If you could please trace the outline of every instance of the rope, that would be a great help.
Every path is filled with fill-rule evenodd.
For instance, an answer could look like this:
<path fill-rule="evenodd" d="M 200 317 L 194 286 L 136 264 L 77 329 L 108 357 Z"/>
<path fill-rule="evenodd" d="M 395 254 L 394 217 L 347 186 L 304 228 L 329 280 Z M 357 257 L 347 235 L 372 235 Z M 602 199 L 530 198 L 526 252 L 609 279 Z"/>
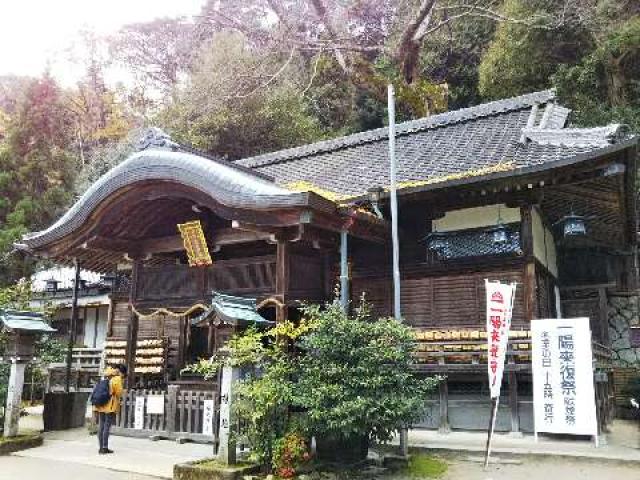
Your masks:
<path fill-rule="evenodd" d="M 178 317 L 187 316 L 195 311 L 199 309 L 205 310 L 209 307 L 201 303 L 196 303 L 198 304 L 193 305 L 186 310 L 182 312 L 175 312 L 171 311 L 166 308 L 162 307 L 154 310 L 148 314 L 144 314 L 138 311 L 133 304 L 129 304 L 130 307 L 133 313 L 135 313 L 139 318 L 144 320 L 149 319 L 159 314 L 164 314 L 173 317 Z"/>

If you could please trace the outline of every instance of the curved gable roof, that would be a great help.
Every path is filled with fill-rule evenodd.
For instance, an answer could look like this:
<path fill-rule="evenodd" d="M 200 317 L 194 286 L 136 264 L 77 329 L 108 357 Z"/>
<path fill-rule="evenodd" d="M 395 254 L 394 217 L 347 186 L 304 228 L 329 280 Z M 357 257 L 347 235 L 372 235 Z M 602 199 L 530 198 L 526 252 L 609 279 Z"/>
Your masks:
<path fill-rule="evenodd" d="M 140 182 L 151 181 L 173 182 L 192 188 L 208 195 L 217 202 L 227 207 L 258 210 L 279 208 L 308 206 L 311 198 L 307 192 L 293 192 L 280 187 L 260 176 L 241 170 L 230 165 L 190 153 L 158 149 L 151 149 L 136 153 L 108 172 L 92 185 L 72 207 L 57 221 L 45 230 L 25 235 L 21 247 L 31 249 L 58 240 L 82 226 L 96 208 L 117 191 Z"/>

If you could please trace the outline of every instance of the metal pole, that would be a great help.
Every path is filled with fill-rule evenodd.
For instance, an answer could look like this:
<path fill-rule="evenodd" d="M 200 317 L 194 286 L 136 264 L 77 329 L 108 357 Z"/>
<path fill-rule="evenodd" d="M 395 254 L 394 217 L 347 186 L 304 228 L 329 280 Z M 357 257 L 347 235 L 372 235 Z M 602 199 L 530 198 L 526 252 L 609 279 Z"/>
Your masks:
<path fill-rule="evenodd" d="M 75 333 L 77 321 L 78 309 L 77 305 L 78 301 L 78 295 L 80 280 L 80 263 L 77 259 L 74 259 L 75 273 L 75 278 L 73 287 L 71 316 L 70 321 L 68 337 L 68 342 L 66 360 L 66 370 L 65 391 L 67 394 L 70 390 L 72 353 L 75 342 Z"/>
<path fill-rule="evenodd" d="M 499 397 L 495 397 L 497 398 L 492 399 L 493 402 L 491 411 L 489 429 L 486 446 L 484 466 L 485 471 L 488 468 L 490 457 L 493 433 L 494 433 L 496 419 L 498 406 L 499 402 Z"/>
<path fill-rule="evenodd" d="M 390 189 L 392 233 L 392 256 L 394 303 L 394 316 L 397 321 L 402 322 L 401 309 L 399 255 L 398 220 L 398 207 L 396 185 L 395 125 L 395 102 L 393 85 L 388 84 L 388 109 L 389 137 L 390 179 Z M 408 456 L 408 430 L 406 426 L 400 429 L 399 435 L 400 451 L 403 456 Z"/>
<path fill-rule="evenodd" d="M 349 292 L 348 259 L 348 234 L 347 230 L 341 230 L 341 262 L 340 285 L 340 303 L 344 311 L 346 312 L 348 307 Z"/>
<path fill-rule="evenodd" d="M 388 107 L 389 129 L 389 146 L 390 168 L 390 190 L 391 210 L 392 232 L 393 260 L 393 275 L 394 297 L 394 316 L 396 320 L 401 321 L 400 289 L 399 254 L 398 225 L 398 210 L 396 186 L 396 167 L 395 144 L 395 105 L 393 84 L 388 85 Z"/>

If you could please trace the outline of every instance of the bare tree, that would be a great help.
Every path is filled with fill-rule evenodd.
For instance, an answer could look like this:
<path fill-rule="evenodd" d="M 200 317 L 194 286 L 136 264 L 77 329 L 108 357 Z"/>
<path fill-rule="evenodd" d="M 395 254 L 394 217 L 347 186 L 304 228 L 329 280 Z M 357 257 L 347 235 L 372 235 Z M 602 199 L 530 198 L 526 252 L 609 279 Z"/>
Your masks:
<path fill-rule="evenodd" d="M 243 32 L 254 44 L 275 49 L 294 48 L 305 54 L 314 54 L 320 51 L 331 52 L 342 69 L 347 73 L 356 56 L 370 56 L 387 55 L 394 60 L 402 72 L 405 82 L 410 83 L 416 78 L 418 61 L 426 38 L 453 22 L 466 17 L 474 17 L 488 19 L 498 22 L 516 22 L 535 28 L 553 29 L 570 22 L 584 22 L 590 10 L 590 0 L 564 0 L 557 2 L 553 11 L 524 18 L 508 17 L 501 12 L 502 1 L 498 0 L 239 0 L 231 2 L 222 0 L 210 0 L 204 8 L 199 22 L 200 28 L 216 30 L 229 29 Z"/>

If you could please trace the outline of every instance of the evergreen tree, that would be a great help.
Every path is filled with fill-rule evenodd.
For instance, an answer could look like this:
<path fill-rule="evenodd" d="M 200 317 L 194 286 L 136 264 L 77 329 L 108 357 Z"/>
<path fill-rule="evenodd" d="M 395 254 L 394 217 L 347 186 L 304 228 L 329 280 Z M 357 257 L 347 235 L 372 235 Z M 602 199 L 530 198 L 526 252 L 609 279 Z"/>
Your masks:
<path fill-rule="evenodd" d="M 15 255 L 9 255 L 14 244 L 24 233 L 46 227 L 58 217 L 71 199 L 73 183 L 74 161 L 68 149 L 71 142 L 68 113 L 64 106 L 59 87 L 51 77 L 45 75 L 43 78 L 31 81 L 24 92 L 24 96 L 17 105 L 14 113 L 7 121 L 4 140 L 0 144 L 0 285 L 8 284 L 29 273 L 31 263 Z"/>

